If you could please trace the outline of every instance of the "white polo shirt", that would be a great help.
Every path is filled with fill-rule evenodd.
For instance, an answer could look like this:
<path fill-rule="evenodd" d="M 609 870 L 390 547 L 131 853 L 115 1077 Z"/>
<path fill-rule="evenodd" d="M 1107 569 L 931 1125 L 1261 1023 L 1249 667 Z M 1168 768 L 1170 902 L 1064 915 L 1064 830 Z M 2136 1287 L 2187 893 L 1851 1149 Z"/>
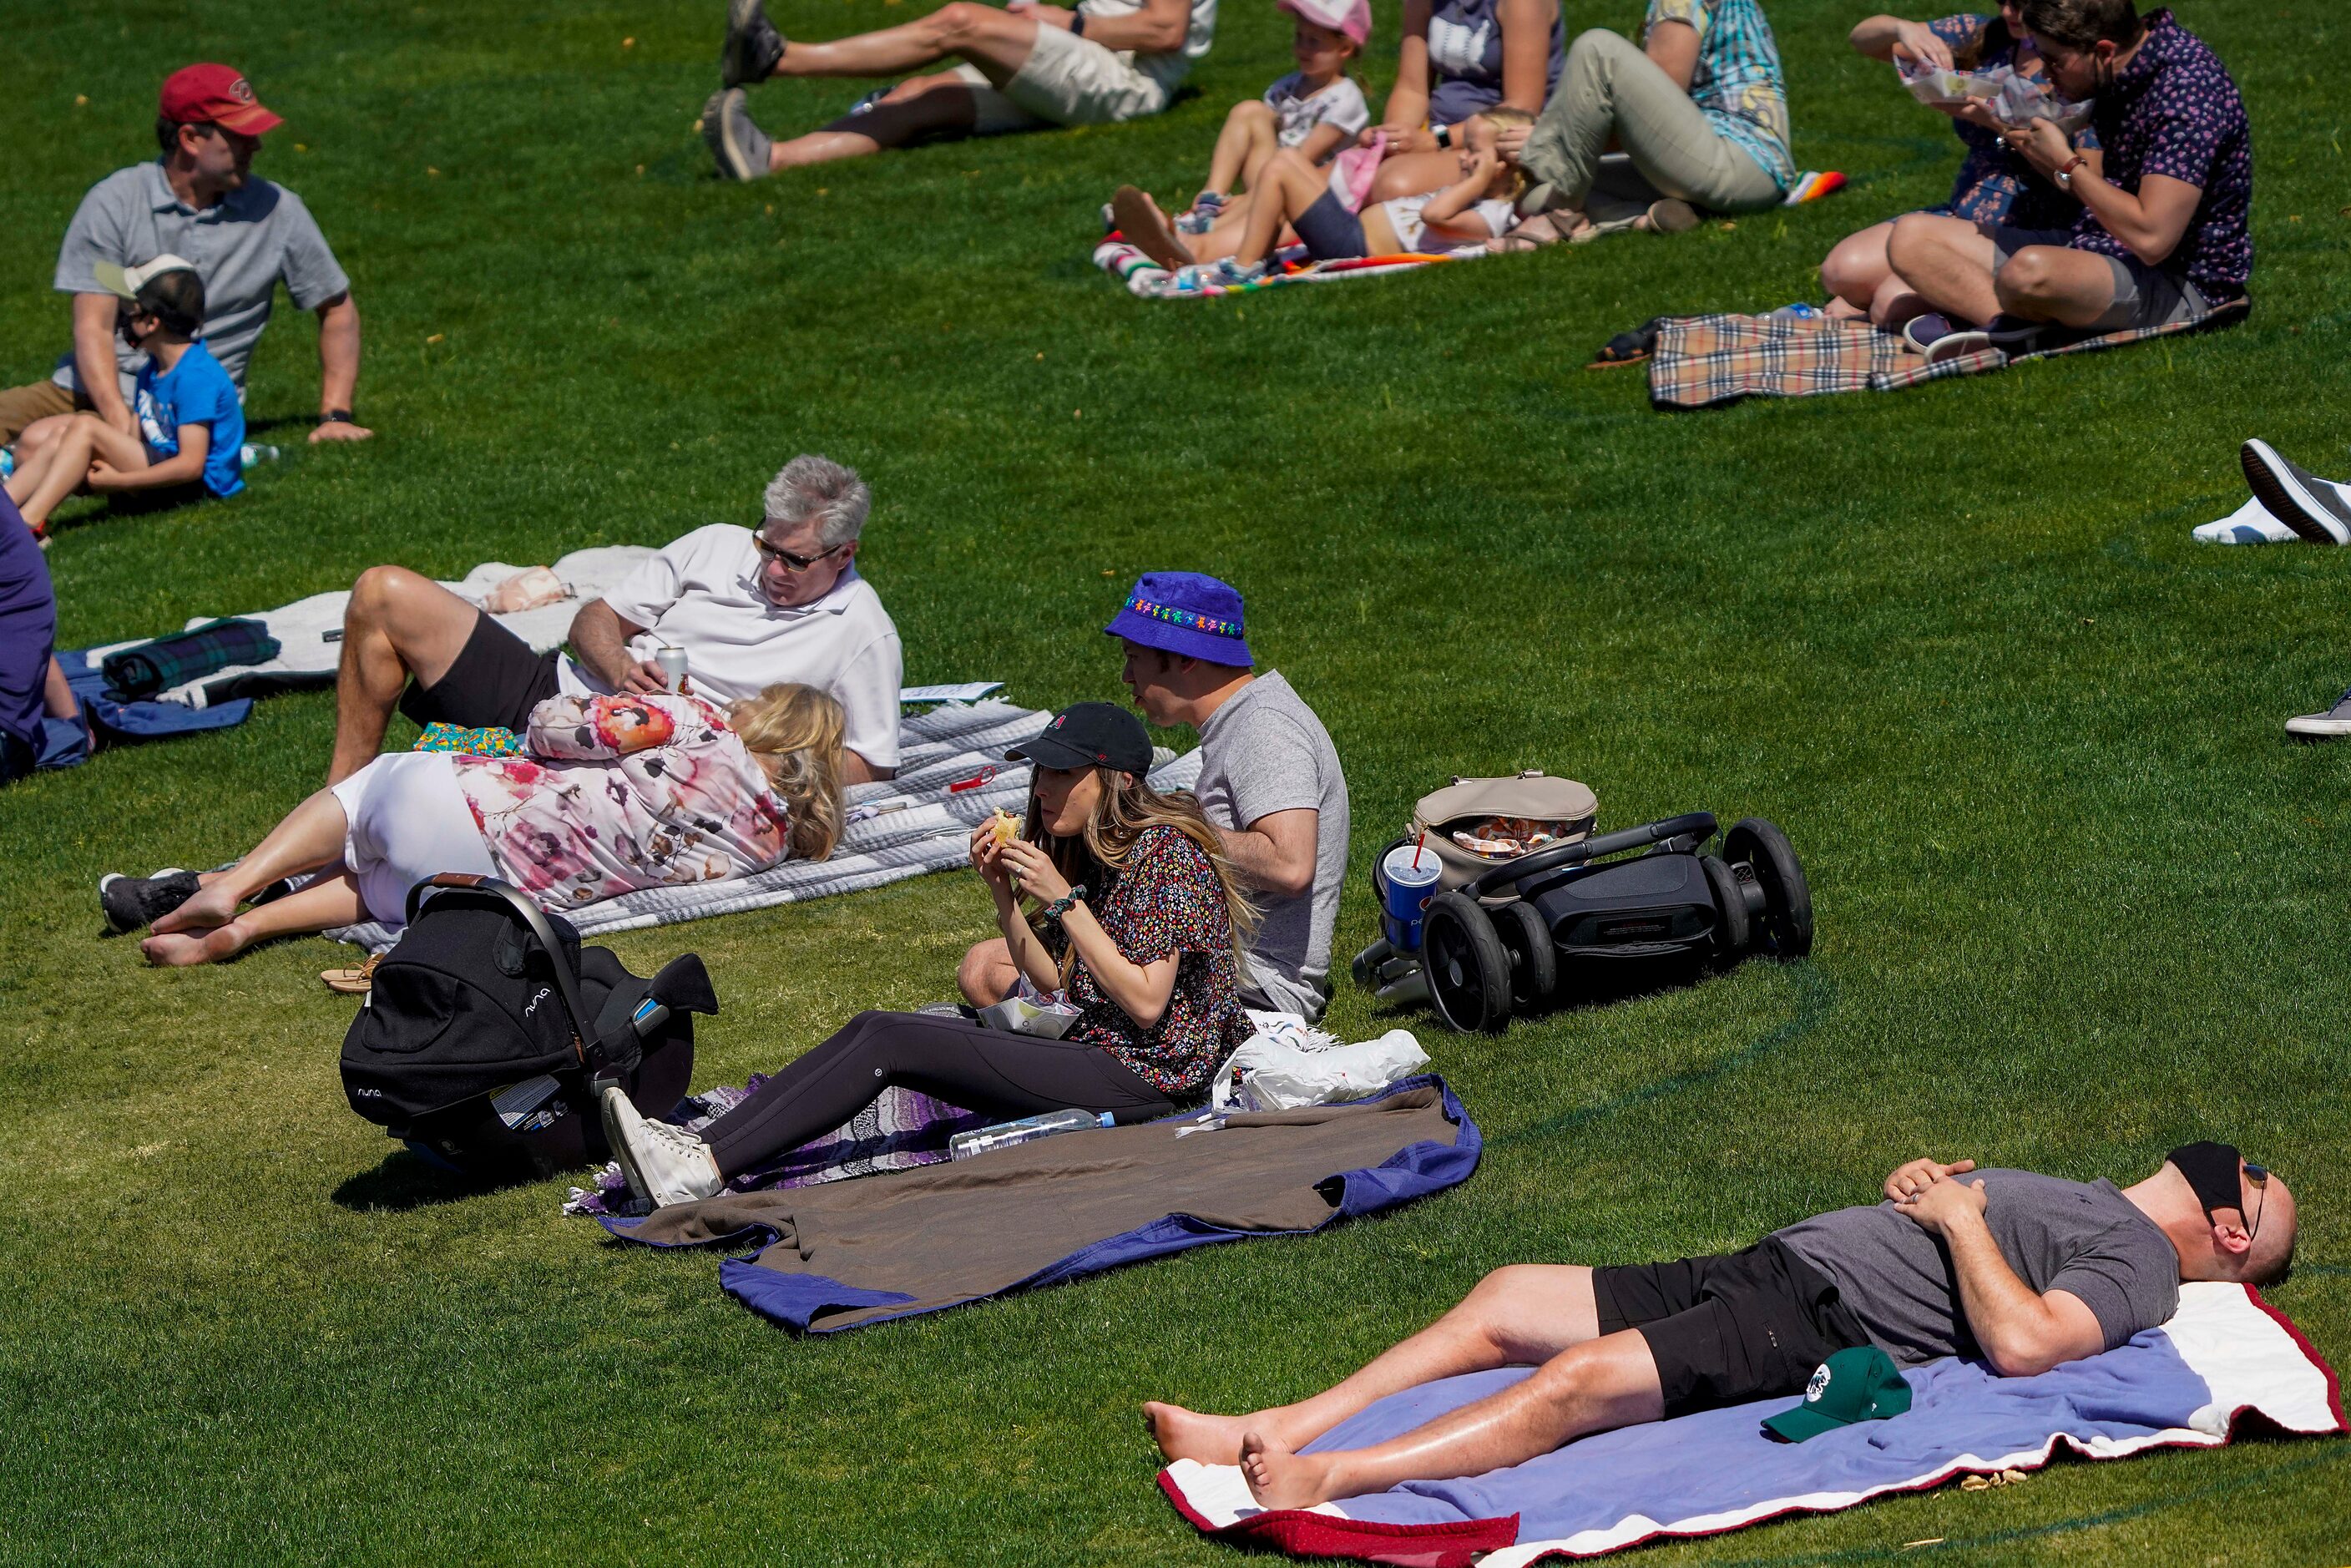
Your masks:
<path fill-rule="evenodd" d="M 823 689 L 841 702 L 846 713 L 846 746 L 878 769 L 898 766 L 903 653 L 898 634 L 874 591 L 852 567 L 822 598 L 807 606 L 778 607 L 760 589 L 762 560 L 749 528 L 716 523 L 686 534 L 651 557 L 603 599 L 625 622 L 649 629 L 629 643 L 632 657 L 648 661 L 664 643 L 684 650 L 688 675 L 696 693 L 722 705 L 753 696 L 770 684 L 799 683 Z M 558 661 L 559 688 L 567 695 L 607 695 L 611 688 L 566 656 Z"/>

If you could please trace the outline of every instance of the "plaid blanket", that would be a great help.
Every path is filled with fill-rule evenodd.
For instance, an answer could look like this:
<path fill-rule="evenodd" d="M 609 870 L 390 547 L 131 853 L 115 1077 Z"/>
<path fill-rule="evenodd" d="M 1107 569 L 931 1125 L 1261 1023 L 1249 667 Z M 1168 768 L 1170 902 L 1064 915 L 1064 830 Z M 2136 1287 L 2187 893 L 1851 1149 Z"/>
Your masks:
<path fill-rule="evenodd" d="M 1289 285 L 1354 280 L 1444 262 L 1475 260 L 1489 254 L 1481 247 L 1468 247 L 1445 254 L 1409 254 L 1317 263 L 1305 259 L 1303 246 L 1286 247 L 1278 256 L 1279 267 L 1255 282 L 1230 288 L 1217 287 L 1180 293 L 1175 288 L 1172 274 L 1114 234 L 1099 244 L 1092 254 L 1095 265 L 1123 282 L 1130 292 L 1139 298 L 1208 298 L 1228 294 L 1245 294 Z"/>
<path fill-rule="evenodd" d="M 2173 324 L 2057 340 L 2013 357 L 1993 347 L 1930 365 L 1896 336 L 1866 324 L 1825 319 L 1787 320 L 1761 316 L 1721 314 L 1667 319 L 1661 323 L 1656 352 L 1650 362 L 1650 394 L 1654 407 L 1688 409 L 1719 406 L 1750 395 L 1803 396 L 1865 390 L 1889 391 L 1936 380 L 1996 371 L 2023 361 L 2118 348 L 2151 338 L 2231 326 L 2250 313 L 2250 300 L 2241 298 L 2214 304 L 2200 314 Z"/>
<path fill-rule="evenodd" d="M 233 665 L 260 664 L 277 656 L 281 646 L 259 620 L 229 617 L 114 653 L 102 660 L 101 670 L 108 686 L 126 701 L 148 698 L 168 687 L 200 679 Z"/>

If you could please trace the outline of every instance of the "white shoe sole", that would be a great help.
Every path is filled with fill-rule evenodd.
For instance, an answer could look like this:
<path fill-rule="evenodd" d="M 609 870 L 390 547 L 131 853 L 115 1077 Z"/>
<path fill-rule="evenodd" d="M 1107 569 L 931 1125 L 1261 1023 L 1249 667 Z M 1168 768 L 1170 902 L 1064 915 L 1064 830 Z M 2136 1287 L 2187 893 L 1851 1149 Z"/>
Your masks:
<path fill-rule="evenodd" d="M 2351 719 L 2335 719 L 2323 715 L 2307 715 L 2287 719 L 2284 726 L 2288 734 L 2301 738 L 2315 740 L 2339 738 L 2351 735 Z"/>
<path fill-rule="evenodd" d="M 2247 482 L 2268 512 L 2310 542 L 2339 546 L 2351 545 L 2351 528 L 2325 500 L 2312 493 L 2297 477 L 2294 470 L 2264 442 L 2255 439 L 2245 442 L 2241 451 L 2241 462 Z"/>
<path fill-rule="evenodd" d="M 742 183 L 763 176 L 769 171 L 755 168 L 747 150 L 739 146 L 734 134 L 736 115 L 729 111 L 738 109 L 745 92 L 740 88 L 726 89 L 705 107 L 705 137 L 723 173 Z"/>

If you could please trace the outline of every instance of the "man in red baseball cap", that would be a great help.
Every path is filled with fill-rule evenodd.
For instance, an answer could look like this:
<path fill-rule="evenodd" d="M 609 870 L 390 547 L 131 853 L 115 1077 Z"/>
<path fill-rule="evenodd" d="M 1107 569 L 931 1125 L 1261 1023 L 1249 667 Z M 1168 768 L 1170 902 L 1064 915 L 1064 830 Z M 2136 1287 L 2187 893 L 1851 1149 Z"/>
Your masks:
<path fill-rule="evenodd" d="M 115 298 L 97 277 L 99 265 L 131 269 L 168 253 L 189 259 L 204 282 L 206 303 L 204 341 L 242 392 L 248 359 L 269 319 L 280 283 L 298 308 L 316 314 L 319 323 L 319 404 L 312 442 L 364 439 L 371 434 L 352 415 L 360 350 L 360 319 L 348 279 L 307 207 L 294 193 L 250 173 L 263 135 L 282 124 L 240 72 L 226 64 L 197 63 L 177 69 L 162 84 L 156 125 L 161 158 L 116 172 L 89 189 L 65 235 L 54 287 L 73 297 L 73 345 L 49 381 L 0 392 L 0 442 L 37 443 L 77 409 L 92 411 L 126 434 L 136 431 L 128 399 L 145 356 L 120 342 L 115 330 Z"/>

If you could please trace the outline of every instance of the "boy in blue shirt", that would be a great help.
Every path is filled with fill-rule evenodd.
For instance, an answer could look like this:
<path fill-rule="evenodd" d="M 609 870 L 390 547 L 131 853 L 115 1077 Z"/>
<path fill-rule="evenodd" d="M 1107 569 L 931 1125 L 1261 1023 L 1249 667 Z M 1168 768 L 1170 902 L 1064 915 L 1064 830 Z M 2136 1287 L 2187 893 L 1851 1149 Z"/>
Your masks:
<path fill-rule="evenodd" d="M 234 382 L 200 340 L 204 307 L 204 284 L 189 262 L 167 254 L 138 267 L 96 267 L 97 278 L 121 298 L 118 329 L 132 348 L 149 356 L 137 377 L 133 405 L 141 434 L 129 437 L 92 413 L 37 420 L 20 437 L 18 470 L 7 480 L 7 492 L 45 547 L 48 517 L 56 506 L 75 493 L 185 490 L 225 498 L 243 489 L 240 461 L 246 425 Z"/>

